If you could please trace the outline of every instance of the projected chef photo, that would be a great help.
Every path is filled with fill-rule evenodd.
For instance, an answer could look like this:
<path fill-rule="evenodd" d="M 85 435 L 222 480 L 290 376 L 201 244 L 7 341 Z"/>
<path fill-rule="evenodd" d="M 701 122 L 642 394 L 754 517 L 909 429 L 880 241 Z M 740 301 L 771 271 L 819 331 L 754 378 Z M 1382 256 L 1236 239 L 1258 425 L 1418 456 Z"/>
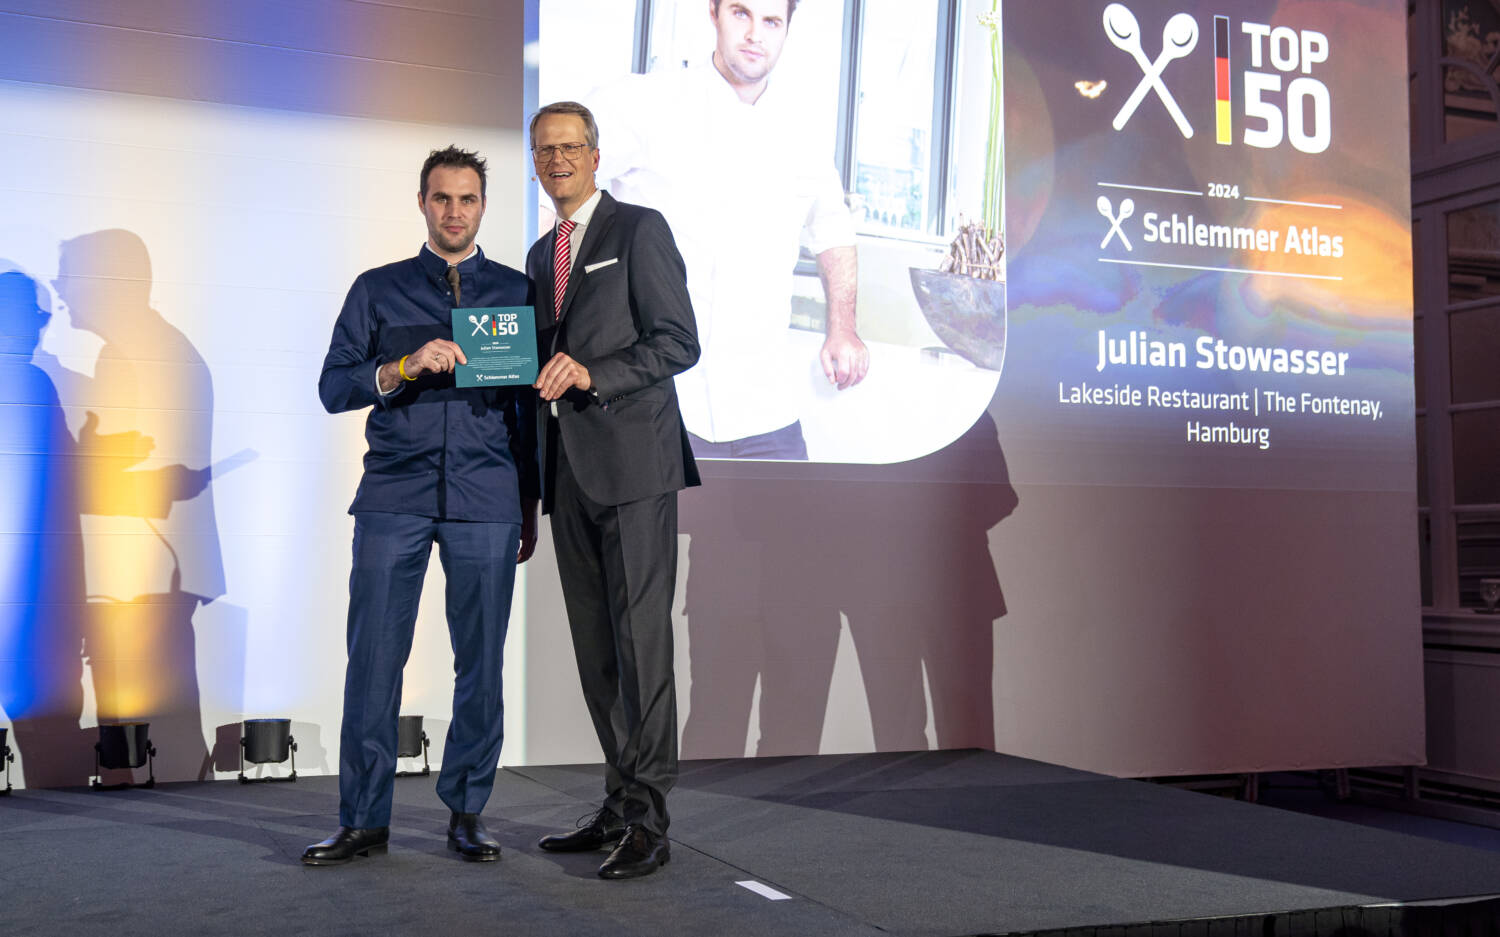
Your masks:
<path fill-rule="evenodd" d="M 864 4 L 846 43 L 844 3 L 828 0 L 542 0 L 540 98 L 582 100 L 600 124 L 598 182 L 619 200 L 657 208 L 667 217 L 684 258 L 702 349 L 700 363 L 676 379 L 683 417 L 698 458 L 881 463 L 907 461 L 946 446 L 971 425 L 993 396 L 1006 351 L 999 19 L 997 0 L 969 0 L 954 20 L 939 1 Z M 567 30 L 548 30 L 550 17 L 566 18 Z"/>

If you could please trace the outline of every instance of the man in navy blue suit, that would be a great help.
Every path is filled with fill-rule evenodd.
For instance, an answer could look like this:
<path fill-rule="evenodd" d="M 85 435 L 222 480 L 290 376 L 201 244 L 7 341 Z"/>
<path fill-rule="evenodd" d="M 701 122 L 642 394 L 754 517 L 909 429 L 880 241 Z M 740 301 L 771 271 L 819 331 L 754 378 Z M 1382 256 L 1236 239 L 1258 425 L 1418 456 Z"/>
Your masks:
<path fill-rule="evenodd" d="M 301 858 L 308 865 L 340 864 L 387 849 L 403 669 L 410 651 L 420 593 L 433 542 L 437 544 L 446 579 L 446 612 L 456 660 L 453 711 L 436 792 L 451 811 L 447 845 L 469 861 L 496 861 L 501 849 L 479 818 L 492 789 L 503 737 L 502 660 L 516 567 L 534 548 L 538 496 L 534 392 L 529 388 L 457 388 L 453 369 L 467 360 L 452 337 L 451 308 L 529 305 L 532 295 L 526 275 L 485 258 L 474 242 L 485 207 L 486 161 L 473 152 L 450 147 L 432 152 L 422 168 L 418 200 L 429 234 L 418 256 L 367 271 L 356 278 L 338 318 L 319 381 L 320 399 L 330 413 L 367 408 L 365 472 L 350 510 L 355 519 L 347 633 L 348 656 L 340 746 L 340 828 L 333 837 L 308 847 Z"/>

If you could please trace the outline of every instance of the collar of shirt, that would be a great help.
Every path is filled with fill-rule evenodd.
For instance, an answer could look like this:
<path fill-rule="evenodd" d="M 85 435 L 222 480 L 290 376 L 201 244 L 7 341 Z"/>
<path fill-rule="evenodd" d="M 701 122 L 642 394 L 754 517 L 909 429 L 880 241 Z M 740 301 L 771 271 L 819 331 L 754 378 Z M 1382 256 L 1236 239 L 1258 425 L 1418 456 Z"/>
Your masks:
<path fill-rule="evenodd" d="M 710 95 L 722 99 L 714 102 L 715 106 L 770 109 L 779 105 L 782 96 L 778 93 L 773 93 L 773 89 L 779 88 L 781 83 L 774 81 L 774 76 L 768 76 L 761 93 L 754 102 L 745 102 L 739 96 L 738 92 L 718 69 L 714 61 L 714 53 L 710 54 L 686 71 L 698 81 L 711 88 Z"/>
<path fill-rule="evenodd" d="M 433 276 L 440 278 L 445 278 L 449 262 L 434 252 L 428 244 L 424 242 L 417 258 L 423 269 Z M 483 253 L 475 244 L 469 254 L 457 264 L 461 275 L 473 273 L 483 261 Z"/>
<path fill-rule="evenodd" d="M 584 237 L 585 230 L 601 198 L 602 190 L 596 189 L 594 193 L 574 212 L 570 220 L 574 222 L 575 226 L 569 237 L 570 254 L 569 261 L 570 268 L 576 265 L 577 260 Z"/>

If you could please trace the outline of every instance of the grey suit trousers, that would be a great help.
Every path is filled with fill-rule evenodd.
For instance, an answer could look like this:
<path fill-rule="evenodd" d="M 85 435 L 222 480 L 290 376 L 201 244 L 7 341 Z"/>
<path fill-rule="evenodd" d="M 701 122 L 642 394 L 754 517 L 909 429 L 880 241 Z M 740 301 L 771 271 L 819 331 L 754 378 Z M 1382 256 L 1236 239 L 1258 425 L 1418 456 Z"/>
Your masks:
<path fill-rule="evenodd" d="M 578 486 L 563 446 L 559 441 L 550 521 L 567 612 L 584 695 L 606 762 L 606 807 L 628 822 L 637 822 L 653 833 L 665 834 L 669 821 L 665 800 L 679 773 L 671 612 L 677 567 L 677 494 L 670 492 L 611 507 L 592 501 Z"/>

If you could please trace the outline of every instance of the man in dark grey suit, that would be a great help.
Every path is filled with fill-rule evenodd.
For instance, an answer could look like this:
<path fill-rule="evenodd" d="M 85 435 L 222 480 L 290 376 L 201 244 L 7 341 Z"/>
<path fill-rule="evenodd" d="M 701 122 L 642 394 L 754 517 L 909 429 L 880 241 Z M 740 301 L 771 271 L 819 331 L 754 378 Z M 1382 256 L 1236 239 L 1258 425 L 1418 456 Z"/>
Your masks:
<path fill-rule="evenodd" d="M 584 851 L 614 845 L 598 873 L 605 878 L 630 878 L 652 873 L 669 859 L 665 797 L 676 780 L 678 755 L 671 611 L 676 574 L 677 490 L 700 483 L 678 407 L 673 377 L 698 361 L 699 347 L 683 262 L 664 218 L 654 210 L 618 202 L 594 186 L 599 157 L 597 125 L 586 107 L 563 101 L 540 109 L 530 127 L 536 175 L 554 204 L 559 223 L 532 247 L 526 262 L 538 296 L 539 348 L 551 356 L 535 381 L 543 407 L 544 512 L 549 515 L 582 688 L 606 760 L 605 804 L 577 830 L 542 838 L 540 847 L 552 851 Z"/>

